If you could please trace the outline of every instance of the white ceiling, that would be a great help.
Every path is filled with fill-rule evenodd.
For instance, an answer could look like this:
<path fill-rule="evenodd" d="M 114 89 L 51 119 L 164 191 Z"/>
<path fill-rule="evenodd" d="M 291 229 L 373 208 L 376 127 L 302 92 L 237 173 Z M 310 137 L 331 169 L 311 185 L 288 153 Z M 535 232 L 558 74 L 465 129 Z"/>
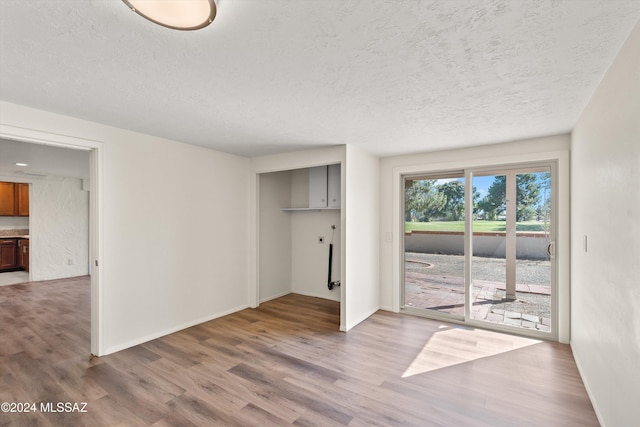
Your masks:
<path fill-rule="evenodd" d="M 0 0 L 0 99 L 24 105 L 242 155 L 251 156 L 336 144 L 355 144 L 381 156 L 500 142 L 569 132 L 640 16 L 640 0 L 395 0 L 224 0 L 212 25 L 197 32 L 180 32 L 155 25 L 134 14 L 119 0 Z"/>
<path fill-rule="evenodd" d="M 35 177 L 39 178 L 68 177 L 89 179 L 90 165 L 90 151 L 68 149 L 44 145 L 27 143 L 0 139 L 0 177 L 14 177 L 26 178 Z M 25 163 L 29 166 L 16 166 L 15 163 Z"/>

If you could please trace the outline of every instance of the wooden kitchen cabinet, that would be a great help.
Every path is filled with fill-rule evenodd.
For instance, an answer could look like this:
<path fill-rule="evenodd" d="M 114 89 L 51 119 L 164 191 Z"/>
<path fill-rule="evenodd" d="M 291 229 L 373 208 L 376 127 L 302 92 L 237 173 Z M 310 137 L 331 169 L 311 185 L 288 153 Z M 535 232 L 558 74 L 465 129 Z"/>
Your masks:
<path fill-rule="evenodd" d="M 18 239 L 18 253 L 19 267 L 28 272 L 29 270 L 29 239 Z"/>
<path fill-rule="evenodd" d="M 17 269 L 18 267 L 17 250 L 18 248 L 17 243 L 17 239 L 0 239 L 0 271 L 6 270 Z"/>
<path fill-rule="evenodd" d="M 29 216 L 29 183 L 0 182 L 0 216 Z"/>
<path fill-rule="evenodd" d="M 16 206 L 16 199 L 15 184 L 11 182 L 0 182 L 0 216 L 15 216 Z"/>
<path fill-rule="evenodd" d="M 16 191 L 16 216 L 29 216 L 29 184 L 25 183 L 15 183 Z"/>

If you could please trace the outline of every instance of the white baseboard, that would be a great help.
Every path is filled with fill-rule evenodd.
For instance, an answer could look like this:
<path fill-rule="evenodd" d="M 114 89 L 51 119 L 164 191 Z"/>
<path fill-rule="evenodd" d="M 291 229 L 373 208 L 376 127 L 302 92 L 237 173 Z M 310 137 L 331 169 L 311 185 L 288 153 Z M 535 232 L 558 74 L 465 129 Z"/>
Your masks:
<path fill-rule="evenodd" d="M 592 393 L 588 382 L 584 376 L 580 361 L 574 350 L 572 340 L 569 344 L 572 351 L 572 354 L 579 374 L 585 387 L 585 389 L 590 400 L 599 423 L 602 427 L 606 427 L 605 426 L 596 402 L 594 401 Z"/>
<path fill-rule="evenodd" d="M 108 347 L 100 356 L 104 356 L 110 354 L 148 342 L 153 340 L 179 331 L 202 323 L 240 311 L 248 307 L 248 305 L 243 305 L 225 311 L 187 322 L 165 330 L 154 333 L 119 344 Z"/>
<path fill-rule="evenodd" d="M 260 299 L 259 303 L 261 303 L 266 302 L 271 300 L 276 299 L 289 294 L 291 293 L 293 293 L 289 290 L 270 296 Z"/>
<path fill-rule="evenodd" d="M 336 295 L 337 299 L 331 298 L 329 298 L 325 295 L 320 295 L 308 292 L 302 292 L 295 290 L 290 293 L 292 293 L 300 295 L 312 297 L 339 302 L 340 302 L 340 293 L 336 293 Z"/>
<path fill-rule="evenodd" d="M 355 321 L 350 324 L 346 330 L 347 331 L 351 329 L 359 324 L 368 318 L 380 309 L 378 308 L 377 308 L 372 311 L 369 312 L 369 313 L 362 316 Z"/>

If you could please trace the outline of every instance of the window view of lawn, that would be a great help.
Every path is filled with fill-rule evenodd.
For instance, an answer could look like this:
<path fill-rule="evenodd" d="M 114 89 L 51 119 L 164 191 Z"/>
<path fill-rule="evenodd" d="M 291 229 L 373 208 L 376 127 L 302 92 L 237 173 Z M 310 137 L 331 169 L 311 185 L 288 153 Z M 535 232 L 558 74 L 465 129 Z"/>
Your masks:
<path fill-rule="evenodd" d="M 405 207 L 404 211 L 406 232 L 419 231 L 464 232 L 465 194 L 464 177 L 453 178 L 415 179 L 405 178 Z M 522 173 L 516 175 L 516 231 L 542 234 L 549 231 L 549 221 L 551 209 L 551 174 L 547 171 L 531 173 Z M 505 216 L 506 212 L 506 175 L 474 176 L 472 189 L 473 232 L 506 232 Z"/>
<path fill-rule="evenodd" d="M 405 224 L 405 232 L 420 231 L 443 231 L 464 232 L 464 221 L 444 221 L 422 222 L 411 222 L 407 221 Z M 502 232 L 506 231 L 506 221 L 493 221 L 479 220 L 473 222 L 473 232 Z M 543 233 L 547 230 L 548 224 L 543 221 L 534 221 L 524 221 L 516 223 L 516 231 L 525 232 L 536 232 Z"/>

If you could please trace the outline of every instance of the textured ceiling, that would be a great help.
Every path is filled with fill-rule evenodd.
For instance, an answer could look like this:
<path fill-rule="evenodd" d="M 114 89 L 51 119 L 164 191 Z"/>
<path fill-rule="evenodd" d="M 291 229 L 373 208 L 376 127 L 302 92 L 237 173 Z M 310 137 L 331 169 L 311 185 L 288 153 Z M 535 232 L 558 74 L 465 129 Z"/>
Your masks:
<path fill-rule="evenodd" d="M 438 0 L 434 1 L 352 0 L 224 0 L 212 25 L 197 32 L 179 32 L 152 24 L 133 13 L 120 0 L 0 0 L 0 99 L 124 128 L 247 156 L 347 143 L 358 145 L 380 156 L 476 145 L 569 132 L 640 16 L 640 0 Z"/>
<path fill-rule="evenodd" d="M 0 175 L 4 177 L 13 177 L 28 178 L 33 176 L 46 177 L 71 177 L 88 179 L 90 168 L 90 151 L 75 150 L 37 144 L 30 144 L 2 139 L 0 139 Z M 29 165 L 25 167 L 14 165 L 18 162 Z"/>

